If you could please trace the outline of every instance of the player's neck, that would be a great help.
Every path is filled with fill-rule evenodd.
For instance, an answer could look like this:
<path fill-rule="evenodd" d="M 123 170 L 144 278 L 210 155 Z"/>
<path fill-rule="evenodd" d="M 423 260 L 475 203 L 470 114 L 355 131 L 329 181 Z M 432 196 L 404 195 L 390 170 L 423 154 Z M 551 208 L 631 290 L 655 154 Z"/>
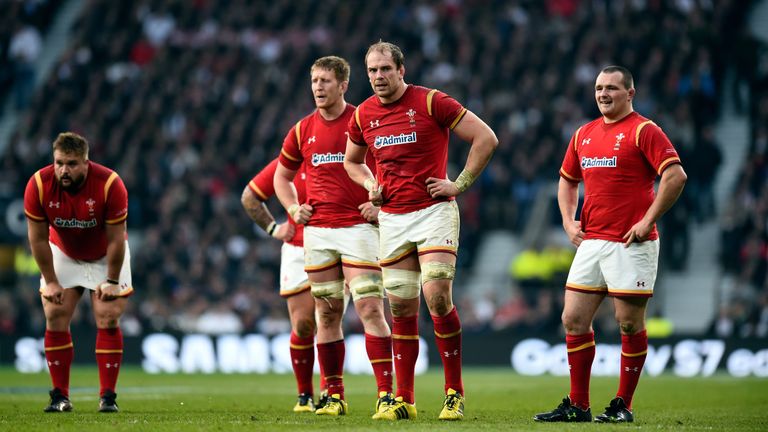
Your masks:
<path fill-rule="evenodd" d="M 380 102 L 385 105 L 393 103 L 398 101 L 404 94 L 409 85 L 403 82 L 399 88 L 393 95 L 386 98 L 379 97 Z"/>
<path fill-rule="evenodd" d="M 620 114 L 610 116 L 610 117 L 604 115 L 603 118 L 605 124 L 612 124 L 618 122 L 622 120 L 634 112 L 633 108 L 630 106 L 628 109 Z"/>
<path fill-rule="evenodd" d="M 318 111 L 323 118 L 328 121 L 334 120 L 343 114 L 346 109 L 347 104 L 344 99 L 341 99 L 340 102 L 335 104 L 329 108 L 318 108 Z"/>

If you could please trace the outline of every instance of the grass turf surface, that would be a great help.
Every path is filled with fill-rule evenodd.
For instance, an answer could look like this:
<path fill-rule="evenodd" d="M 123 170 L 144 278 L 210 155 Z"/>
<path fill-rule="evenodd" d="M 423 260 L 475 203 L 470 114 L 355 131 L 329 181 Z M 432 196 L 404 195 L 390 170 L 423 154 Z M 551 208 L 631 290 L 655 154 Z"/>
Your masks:
<path fill-rule="evenodd" d="M 20 374 L 9 367 L 0 368 L 0 431 L 31 431 L 144 430 L 148 431 L 273 430 L 283 431 L 304 430 L 412 430 L 416 431 L 471 430 L 695 430 L 768 431 L 768 380 L 757 378 L 737 379 L 720 375 L 708 378 L 642 377 L 635 399 L 635 423 L 623 425 L 583 424 L 540 424 L 531 419 L 533 414 L 554 408 L 568 391 L 568 377 L 533 377 L 520 376 L 507 369 L 465 369 L 464 379 L 467 395 L 464 421 L 451 423 L 437 420 L 443 398 L 441 373 L 438 368 L 416 378 L 418 419 L 410 421 L 376 422 L 370 419 L 375 401 L 374 377 L 346 375 L 345 379 L 346 395 L 350 410 L 348 416 L 336 418 L 320 417 L 310 414 L 294 414 L 291 410 L 297 396 L 292 375 L 149 375 L 136 368 L 125 368 L 121 373 L 117 391 L 121 412 L 116 414 L 98 414 L 98 381 L 96 368 L 73 368 L 71 396 L 75 412 L 69 413 L 44 414 L 41 409 L 47 404 L 50 382 L 47 374 Z M 599 414 L 615 394 L 619 378 L 594 377 L 592 383 L 593 415 Z"/>

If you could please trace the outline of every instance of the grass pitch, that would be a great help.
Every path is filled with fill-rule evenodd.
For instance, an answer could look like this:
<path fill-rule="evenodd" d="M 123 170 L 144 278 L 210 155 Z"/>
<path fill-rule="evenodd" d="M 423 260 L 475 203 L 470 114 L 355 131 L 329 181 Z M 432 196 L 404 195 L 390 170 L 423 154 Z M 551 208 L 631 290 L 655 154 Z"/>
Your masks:
<path fill-rule="evenodd" d="M 623 425 L 583 424 L 539 424 L 530 419 L 533 414 L 554 408 L 568 391 L 568 377 L 521 377 L 507 369 L 466 369 L 464 377 L 467 396 L 464 422 L 448 423 L 437 420 L 443 397 L 441 371 L 437 369 L 415 379 L 419 419 L 394 423 L 371 421 L 375 399 L 374 377 L 346 375 L 345 379 L 346 395 L 350 410 L 349 415 L 337 418 L 318 417 L 311 414 L 294 414 L 291 410 L 297 396 L 292 375 L 149 375 L 136 368 L 126 368 L 122 371 L 117 391 L 121 413 L 101 414 L 96 411 L 98 403 L 98 373 L 94 367 L 73 369 L 71 396 L 75 412 L 69 413 L 44 414 L 41 409 L 47 404 L 50 382 L 47 374 L 20 374 L 9 368 L 0 368 L 0 431 L 173 431 L 293 431 L 336 430 L 365 431 L 532 430 L 627 430 L 682 431 L 691 430 L 768 431 L 768 380 L 757 378 L 736 379 L 724 376 L 706 378 L 642 377 L 634 404 L 636 423 Z M 602 409 L 615 394 L 619 378 L 594 377 L 592 383 L 593 415 L 601 413 Z"/>

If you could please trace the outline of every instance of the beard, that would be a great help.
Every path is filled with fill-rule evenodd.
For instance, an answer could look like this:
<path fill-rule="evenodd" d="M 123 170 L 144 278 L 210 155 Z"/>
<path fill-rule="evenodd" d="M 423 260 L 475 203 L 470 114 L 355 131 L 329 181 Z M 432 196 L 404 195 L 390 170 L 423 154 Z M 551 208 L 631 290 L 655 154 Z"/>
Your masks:
<path fill-rule="evenodd" d="M 74 177 L 68 175 L 57 178 L 60 187 L 65 190 L 75 190 L 79 189 L 83 182 L 85 177 L 83 176 Z M 69 182 L 65 184 L 63 181 L 68 180 Z"/>

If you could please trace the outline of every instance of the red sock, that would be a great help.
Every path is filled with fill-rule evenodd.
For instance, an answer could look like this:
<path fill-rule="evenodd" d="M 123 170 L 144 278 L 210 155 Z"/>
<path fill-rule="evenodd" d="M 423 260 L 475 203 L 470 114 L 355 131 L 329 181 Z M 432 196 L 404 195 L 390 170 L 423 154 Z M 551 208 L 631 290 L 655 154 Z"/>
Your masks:
<path fill-rule="evenodd" d="M 632 399 L 640 377 L 647 354 L 648 344 L 648 339 L 646 329 L 633 335 L 622 335 L 622 342 L 621 365 L 619 387 L 617 397 L 621 397 L 624 401 L 628 409 L 631 409 Z"/>
<path fill-rule="evenodd" d="M 339 394 L 341 399 L 344 399 L 343 370 L 345 352 L 345 348 L 344 339 L 326 343 L 317 343 L 319 361 L 322 369 L 325 375 L 325 379 L 329 395 Z"/>
<path fill-rule="evenodd" d="M 291 331 L 290 340 L 290 353 L 292 365 L 297 384 L 299 394 L 306 394 L 313 395 L 313 384 L 312 380 L 313 376 L 314 360 L 314 335 L 302 338 Z"/>
<path fill-rule="evenodd" d="M 123 337 L 120 328 L 116 327 L 117 328 L 97 329 L 96 343 L 95 348 L 97 366 L 98 366 L 100 386 L 100 396 L 104 395 L 105 391 L 109 390 L 115 392 L 123 351 Z"/>
<path fill-rule="evenodd" d="M 53 388 L 58 388 L 65 396 L 69 397 L 70 371 L 74 353 L 73 345 L 70 332 L 66 331 L 62 332 L 46 330 L 44 340 L 45 353 Z"/>
<path fill-rule="evenodd" d="M 568 360 L 570 372 L 570 397 L 572 404 L 582 409 L 586 409 L 590 407 L 589 389 L 592 364 L 595 356 L 595 350 L 594 332 L 581 335 L 566 335 L 566 343 L 568 355 Z"/>
<path fill-rule="evenodd" d="M 418 315 L 406 317 L 393 317 L 393 331 L 392 335 L 393 347 L 394 363 L 397 387 L 397 392 L 396 396 L 402 396 L 404 401 L 412 404 L 415 403 L 414 388 L 414 382 L 415 366 L 419 352 Z"/>
<path fill-rule="evenodd" d="M 378 389 L 377 394 L 383 391 L 388 393 L 392 393 L 392 340 L 391 336 L 379 337 L 365 333 L 365 337 L 367 354 L 372 365 Z"/>
<path fill-rule="evenodd" d="M 443 317 L 432 315 L 434 327 L 436 345 L 443 364 L 445 380 L 445 392 L 450 388 L 463 395 L 464 393 L 462 378 L 462 360 L 461 343 L 462 345 L 461 325 L 456 307 Z"/>

